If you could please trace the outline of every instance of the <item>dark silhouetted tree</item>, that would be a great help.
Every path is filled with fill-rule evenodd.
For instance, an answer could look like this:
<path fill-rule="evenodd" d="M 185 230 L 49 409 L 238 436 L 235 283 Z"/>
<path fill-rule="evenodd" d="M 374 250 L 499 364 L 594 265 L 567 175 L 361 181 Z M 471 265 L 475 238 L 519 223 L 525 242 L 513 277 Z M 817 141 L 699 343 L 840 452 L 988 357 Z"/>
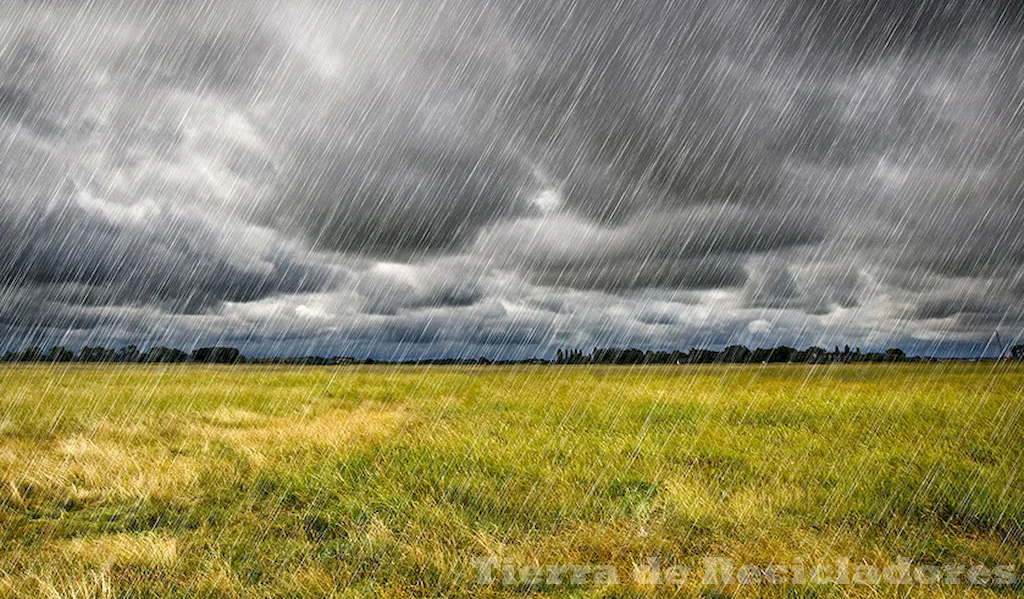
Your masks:
<path fill-rule="evenodd" d="M 891 362 L 898 362 L 906 360 L 906 355 L 904 351 L 900 349 L 896 348 L 890 348 L 885 350 L 884 357 L 884 361 Z"/>
<path fill-rule="evenodd" d="M 244 359 L 241 355 L 238 349 L 226 347 L 209 347 L 207 348 L 201 348 L 197 349 L 192 352 L 192 361 L 197 362 L 207 363 L 230 364 L 239 362 Z"/>
<path fill-rule="evenodd" d="M 184 362 L 188 360 L 189 356 L 185 352 L 178 349 L 157 346 L 159 347 L 152 347 L 145 355 L 145 361 L 151 363 L 165 363 Z"/>
<path fill-rule="evenodd" d="M 732 363 L 746 363 L 751 361 L 752 353 L 748 348 L 742 345 L 732 345 L 726 347 L 721 353 L 719 357 L 721 362 Z"/>
<path fill-rule="evenodd" d="M 53 346 L 50 350 L 49 354 L 46 356 L 46 360 L 52 362 L 71 362 L 74 358 L 74 352 L 63 347 L 59 346 Z"/>

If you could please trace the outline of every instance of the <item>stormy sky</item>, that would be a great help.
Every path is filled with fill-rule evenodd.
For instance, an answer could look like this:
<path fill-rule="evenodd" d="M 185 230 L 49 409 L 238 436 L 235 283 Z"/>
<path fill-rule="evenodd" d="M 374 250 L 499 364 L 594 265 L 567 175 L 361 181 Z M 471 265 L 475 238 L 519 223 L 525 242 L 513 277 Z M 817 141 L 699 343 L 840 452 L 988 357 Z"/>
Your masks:
<path fill-rule="evenodd" d="M 997 352 L 992 336 L 1019 343 L 1024 317 L 1024 5 L 1016 0 L 307 0 L 8 0 L 0 14 L 0 348 L 38 344 L 236 345 L 248 354 L 305 354 L 409 357 L 429 355 L 552 356 L 555 348 L 627 344 L 655 348 L 844 344 L 940 355 Z"/>

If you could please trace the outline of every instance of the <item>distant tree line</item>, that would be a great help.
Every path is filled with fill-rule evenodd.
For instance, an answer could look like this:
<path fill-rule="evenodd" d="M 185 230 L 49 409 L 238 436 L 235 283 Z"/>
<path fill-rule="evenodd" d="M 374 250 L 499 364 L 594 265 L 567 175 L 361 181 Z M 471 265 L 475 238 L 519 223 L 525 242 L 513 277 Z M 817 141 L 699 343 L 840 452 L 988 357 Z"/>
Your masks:
<path fill-rule="evenodd" d="M 588 354 L 579 349 L 557 349 L 555 364 L 697 364 L 720 363 L 799 363 L 821 364 L 827 363 L 894 362 L 931 360 L 927 358 L 909 358 L 905 352 L 898 348 L 891 348 L 881 352 L 862 352 L 860 348 L 851 349 L 848 345 L 841 350 L 837 345 L 833 351 L 814 346 L 801 350 L 786 346 L 750 349 L 742 345 L 730 345 L 720 351 L 708 349 L 691 348 L 688 353 L 680 350 L 668 351 L 657 351 L 632 348 L 594 348 Z"/>
<path fill-rule="evenodd" d="M 143 353 L 134 344 L 119 348 L 93 347 L 85 346 L 78 353 L 61 346 L 53 346 L 48 351 L 36 346 L 19 351 L 9 351 L 0 358 L 4 362 L 75 362 L 98 363 L 180 363 L 189 362 L 230 364 L 247 362 L 238 349 L 226 347 L 208 347 L 195 349 L 190 354 L 178 349 L 159 346 L 153 347 Z"/>
<path fill-rule="evenodd" d="M 222 364 L 275 364 L 308 365 L 375 364 L 375 360 L 369 358 L 305 356 L 299 357 L 272 357 L 248 358 L 241 353 L 239 349 L 231 347 L 201 347 L 188 352 L 179 349 L 160 346 L 152 347 L 147 351 L 141 351 L 134 344 L 119 348 L 95 347 L 86 346 L 77 352 L 61 346 L 55 346 L 47 350 L 37 347 L 31 347 L 21 351 L 9 351 L 0 358 L 0 362 L 71 362 L 94 363 L 199 363 Z M 481 363 L 476 359 L 466 361 L 474 364 Z"/>
<path fill-rule="evenodd" d="M 633 348 L 593 348 L 589 353 L 573 348 L 558 348 L 554 364 L 700 364 L 723 363 L 807 363 L 811 364 L 932 361 L 929 357 L 910 357 L 900 348 L 891 348 L 881 352 L 864 352 L 858 347 L 851 349 L 848 344 L 841 349 L 836 345 L 832 351 L 815 346 L 802 350 L 786 346 L 750 349 L 742 345 L 730 345 L 721 350 L 693 348 L 686 352 L 680 350 L 658 351 Z M 156 346 L 142 352 L 134 344 L 119 348 L 94 347 L 86 346 L 77 352 L 61 346 L 53 346 L 48 350 L 32 347 L 19 351 L 9 351 L 0 358 L 0 362 L 168 363 L 255 364 L 332 365 L 390 363 L 367 358 L 314 356 L 246 358 L 236 347 L 201 347 L 188 352 L 175 348 Z M 402 364 L 440 365 L 549 364 L 550 360 L 534 358 L 519 360 L 493 360 L 482 356 L 478 358 L 445 358 L 419 359 L 396 362 Z M 1024 361 L 1024 344 L 1012 346 L 1003 358 Z"/>

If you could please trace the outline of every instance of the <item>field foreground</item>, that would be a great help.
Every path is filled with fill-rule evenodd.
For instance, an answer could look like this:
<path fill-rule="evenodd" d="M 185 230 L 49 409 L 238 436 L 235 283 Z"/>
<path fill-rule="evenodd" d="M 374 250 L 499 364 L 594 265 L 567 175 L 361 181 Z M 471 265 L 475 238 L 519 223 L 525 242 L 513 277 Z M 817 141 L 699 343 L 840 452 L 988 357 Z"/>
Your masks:
<path fill-rule="evenodd" d="M 1024 368 L 989 363 L 885 366 L 480 367 L 474 368 L 383 367 L 7 366 L 0 369 L 0 596 L 139 597 L 512 596 L 1009 596 L 1022 594 L 1024 574 Z M 880 571 L 911 566 L 889 578 Z"/>

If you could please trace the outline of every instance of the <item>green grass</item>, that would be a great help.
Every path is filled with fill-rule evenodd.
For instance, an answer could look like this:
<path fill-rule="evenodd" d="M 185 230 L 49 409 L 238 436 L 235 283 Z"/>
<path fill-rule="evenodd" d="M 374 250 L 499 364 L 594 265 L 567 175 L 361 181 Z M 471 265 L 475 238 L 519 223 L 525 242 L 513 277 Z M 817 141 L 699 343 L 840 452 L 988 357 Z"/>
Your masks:
<path fill-rule="evenodd" d="M 881 565 L 902 557 L 922 564 L 1020 564 L 1024 538 L 1024 368 L 990 364 L 919 365 L 444 368 L 395 367 L 7 366 L 0 368 L 0 596 L 277 597 L 455 595 L 638 596 L 670 594 L 672 587 L 644 588 L 631 580 L 633 566 L 657 555 L 663 564 L 698 566 L 705 555 L 758 564 L 849 558 Z M 1022 588 L 945 586 L 885 587 L 803 586 L 707 587 L 692 579 L 680 596 L 1008 596 Z M 476 585 L 476 557 L 517 565 L 612 564 L 623 581 L 616 586 Z"/>

